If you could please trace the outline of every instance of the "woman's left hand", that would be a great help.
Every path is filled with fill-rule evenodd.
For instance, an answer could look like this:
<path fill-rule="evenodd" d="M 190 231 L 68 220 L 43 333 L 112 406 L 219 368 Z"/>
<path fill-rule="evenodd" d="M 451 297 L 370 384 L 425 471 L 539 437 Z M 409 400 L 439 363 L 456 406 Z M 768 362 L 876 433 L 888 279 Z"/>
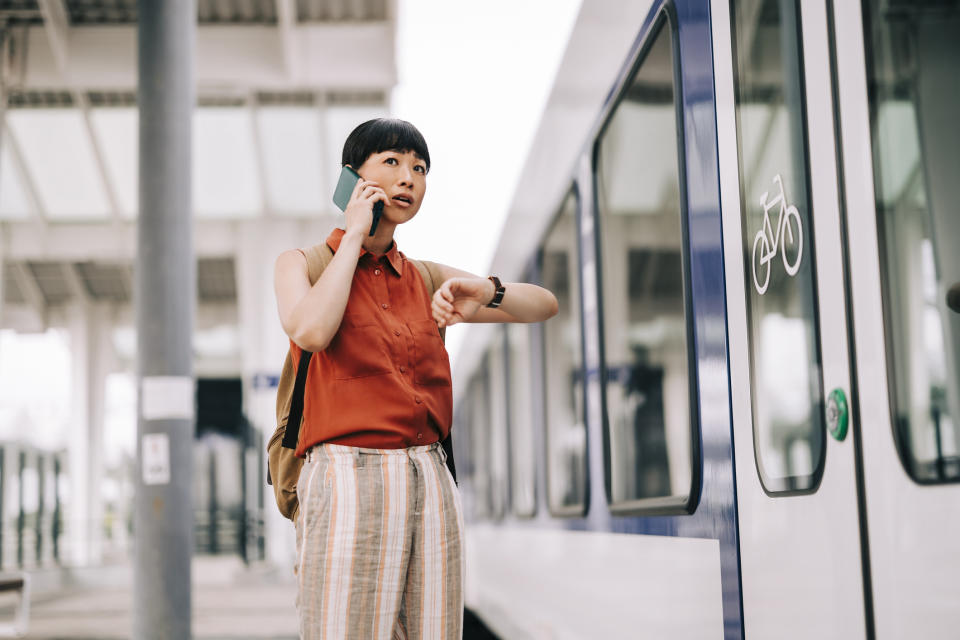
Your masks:
<path fill-rule="evenodd" d="M 432 314 L 439 328 L 470 320 L 482 306 L 486 305 L 493 297 L 495 290 L 493 283 L 487 278 L 472 278 L 457 277 L 446 280 L 443 284 L 434 294 L 432 302 Z"/>

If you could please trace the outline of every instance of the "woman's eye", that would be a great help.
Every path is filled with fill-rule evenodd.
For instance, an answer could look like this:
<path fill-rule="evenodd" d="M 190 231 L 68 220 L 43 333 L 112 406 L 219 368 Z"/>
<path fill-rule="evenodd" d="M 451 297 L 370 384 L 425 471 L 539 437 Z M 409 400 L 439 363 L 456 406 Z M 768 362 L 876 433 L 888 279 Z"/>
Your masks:
<path fill-rule="evenodd" d="M 390 157 L 385 160 L 385 162 L 388 164 L 397 164 L 397 162 L 396 158 Z"/>
<path fill-rule="evenodd" d="M 424 174 L 426 173 L 426 168 L 422 165 L 416 165 L 414 170 Z"/>

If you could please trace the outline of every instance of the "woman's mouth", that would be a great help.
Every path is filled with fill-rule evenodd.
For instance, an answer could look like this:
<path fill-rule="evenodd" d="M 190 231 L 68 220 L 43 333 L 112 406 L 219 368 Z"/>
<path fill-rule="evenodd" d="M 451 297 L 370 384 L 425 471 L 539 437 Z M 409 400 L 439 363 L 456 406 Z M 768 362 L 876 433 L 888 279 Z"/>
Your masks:
<path fill-rule="evenodd" d="M 401 206 L 406 207 L 412 205 L 413 201 L 412 197 L 404 195 L 397 195 L 392 198 L 392 202 Z"/>

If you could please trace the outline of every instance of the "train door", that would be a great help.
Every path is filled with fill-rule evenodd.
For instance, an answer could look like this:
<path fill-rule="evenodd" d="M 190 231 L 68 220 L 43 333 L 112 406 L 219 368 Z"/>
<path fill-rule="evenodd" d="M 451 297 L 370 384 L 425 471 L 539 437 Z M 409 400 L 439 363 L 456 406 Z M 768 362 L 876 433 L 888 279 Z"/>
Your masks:
<path fill-rule="evenodd" d="M 862 438 L 865 506 L 869 543 L 871 592 L 876 638 L 955 638 L 960 626 L 960 344 L 960 315 L 947 304 L 948 291 L 960 281 L 960 132 L 957 122 L 960 100 L 960 1 L 832 0 L 837 96 L 840 123 L 851 315 Z"/>
<path fill-rule="evenodd" d="M 864 589 L 855 443 L 848 432 L 851 388 L 836 159 L 832 113 L 826 3 L 791 0 L 715 0 L 712 6 L 719 159 L 728 317 L 728 331 L 740 549 L 744 631 L 747 638 L 864 638 L 869 624 Z"/>

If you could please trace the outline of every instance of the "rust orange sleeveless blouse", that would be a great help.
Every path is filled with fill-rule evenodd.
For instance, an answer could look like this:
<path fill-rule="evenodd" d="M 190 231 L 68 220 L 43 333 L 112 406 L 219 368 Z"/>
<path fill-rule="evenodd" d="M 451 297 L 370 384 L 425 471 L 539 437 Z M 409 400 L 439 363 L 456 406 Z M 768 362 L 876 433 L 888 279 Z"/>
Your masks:
<path fill-rule="evenodd" d="M 418 270 L 397 248 L 395 242 L 384 256 L 376 256 L 362 249 L 340 328 L 326 349 L 311 356 L 306 382 L 303 419 L 297 454 L 302 457 L 310 447 L 323 442 L 369 448 L 402 448 L 433 443 L 447 437 L 452 421 L 452 392 L 449 359 L 437 326 L 431 315 L 427 289 Z M 336 253 L 345 232 L 335 228 L 326 242 Z M 291 341 L 290 348 L 294 363 L 299 361 L 301 349 Z"/>

